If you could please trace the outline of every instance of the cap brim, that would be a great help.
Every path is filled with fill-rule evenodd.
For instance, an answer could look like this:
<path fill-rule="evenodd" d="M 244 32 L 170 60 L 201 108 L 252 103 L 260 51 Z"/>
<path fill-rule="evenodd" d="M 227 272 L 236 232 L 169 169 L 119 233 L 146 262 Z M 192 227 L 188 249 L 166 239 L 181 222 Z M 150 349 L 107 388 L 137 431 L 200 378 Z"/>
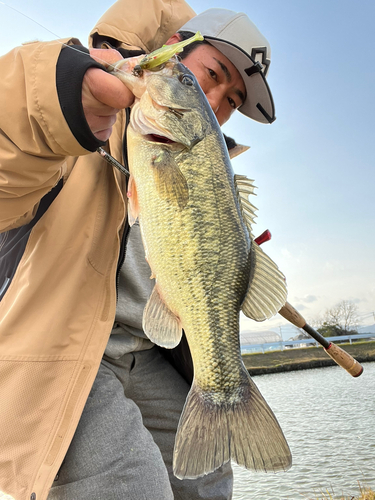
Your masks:
<path fill-rule="evenodd" d="M 240 73 L 245 83 L 247 94 L 245 102 L 239 109 L 241 113 L 261 123 L 271 123 L 276 119 L 273 98 L 265 77 L 262 71 L 256 71 L 252 72 L 250 68 L 257 67 L 256 62 L 246 53 L 239 47 L 226 41 L 210 37 L 205 35 L 205 39 L 227 57 L 236 67 Z"/>

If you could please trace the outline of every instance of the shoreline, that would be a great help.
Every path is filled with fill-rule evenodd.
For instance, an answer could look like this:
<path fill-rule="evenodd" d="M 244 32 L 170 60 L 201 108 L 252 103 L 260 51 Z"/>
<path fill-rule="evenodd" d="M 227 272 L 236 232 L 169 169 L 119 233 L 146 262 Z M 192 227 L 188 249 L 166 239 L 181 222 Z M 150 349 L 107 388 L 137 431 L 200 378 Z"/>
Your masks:
<path fill-rule="evenodd" d="M 244 363 L 251 376 L 302 370 L 332 366 L 338 366 L 328 355 L 322 347 L 314 347 L 286 349 L 282 351 L 271 351 L 263 353 L 247 354 L 241 355 Z M 338 344 L 341 348 L 350 354 L 360 363 L 375 361 L 375 340 L 368 342 L 357 342 L 350 344 L 348 343 Z"/>

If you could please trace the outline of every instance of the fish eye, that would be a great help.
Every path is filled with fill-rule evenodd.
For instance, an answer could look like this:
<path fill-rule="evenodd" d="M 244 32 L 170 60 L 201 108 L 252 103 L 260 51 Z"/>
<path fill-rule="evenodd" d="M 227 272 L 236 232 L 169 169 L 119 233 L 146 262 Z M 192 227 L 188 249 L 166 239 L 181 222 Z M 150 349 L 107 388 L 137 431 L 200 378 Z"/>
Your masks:
<path fill-rule="evenodd" d="M 189 74 L 181 74 L 179 78 L 180 81 L 183 85 L 192 86 L 194 85 L 194 78 Z"/>

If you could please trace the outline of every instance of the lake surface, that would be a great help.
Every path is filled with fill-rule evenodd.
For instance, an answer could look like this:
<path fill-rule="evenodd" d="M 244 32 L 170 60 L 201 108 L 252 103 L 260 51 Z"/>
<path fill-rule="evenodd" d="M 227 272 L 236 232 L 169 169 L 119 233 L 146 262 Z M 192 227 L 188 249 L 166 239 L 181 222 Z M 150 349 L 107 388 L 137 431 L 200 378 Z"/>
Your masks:
<path fill-rule="evenodd" d="M 254 376 L 253 379 L 276 415 L 287 439 L 293 455 L 293 466 L 289 471 L 276 473 L 255 473 L 234 465 L 235 482 L 233 500 L 315 500 L 325 495 L 329 498 L 328 492 L 335 497 L 354 495 L 359 495 L 358 480 L 362 485 L 375 489 L 375 363 L 363 363 L 364 371 L 360 377 L 354 378 L 339 366 L 268 375 Z"/>

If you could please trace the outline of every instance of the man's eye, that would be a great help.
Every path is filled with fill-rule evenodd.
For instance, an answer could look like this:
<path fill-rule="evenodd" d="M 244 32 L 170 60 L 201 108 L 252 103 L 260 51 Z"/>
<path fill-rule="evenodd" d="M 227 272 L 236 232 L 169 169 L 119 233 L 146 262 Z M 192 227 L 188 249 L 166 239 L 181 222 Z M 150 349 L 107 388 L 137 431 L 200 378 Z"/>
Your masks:
<path fill-rule="evenodd" d="M 217 81 L 217 75 L 215 71 L 209 68 L 208 69 L 209 73 L 212 78 L 216 81 Z"/>
<path fill-rule="evenodd" d="M 237 109 L 237 106 L 234 100 L 230 97 L 228 97 L 228 101 L 230 105 L 233 109 Z"/>

